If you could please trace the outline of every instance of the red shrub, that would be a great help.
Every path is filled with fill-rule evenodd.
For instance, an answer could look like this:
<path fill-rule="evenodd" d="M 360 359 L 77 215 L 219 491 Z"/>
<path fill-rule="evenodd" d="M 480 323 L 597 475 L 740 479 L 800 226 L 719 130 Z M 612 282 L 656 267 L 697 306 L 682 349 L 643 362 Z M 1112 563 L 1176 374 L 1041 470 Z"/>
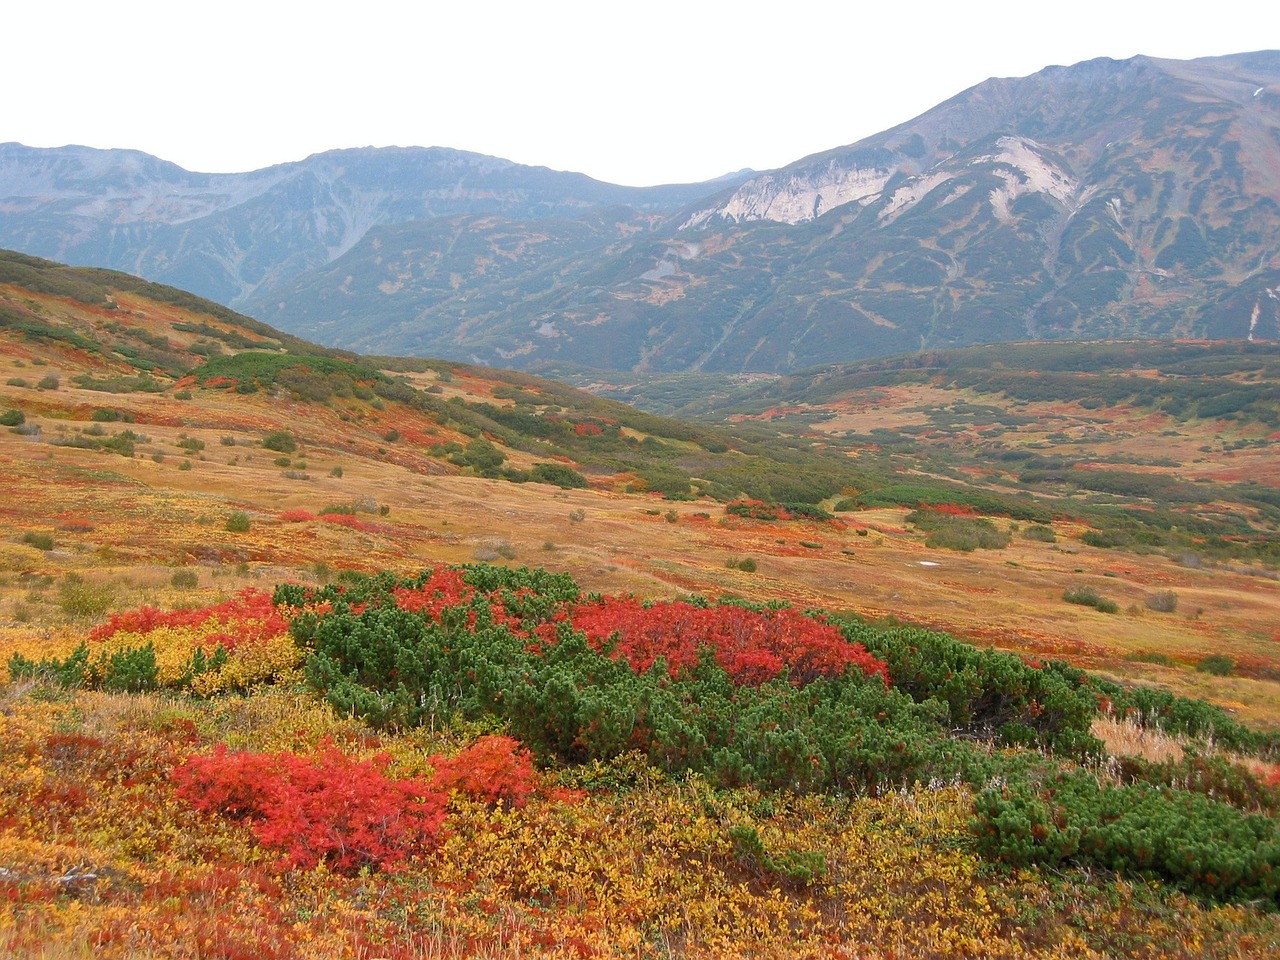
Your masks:
<path fill-rule="evenodd" d="M 313 514 L 303 509 L 291 509 L 280 514 L 278 519 L 283 522 L 290 523 L 314 521 L 318 518 Z"/>
<path fill-rule="evenodd" d="M 147 606 L 111 616 L 107 623 L 95 628 L 90 634 L 90 640 L 97 641 L 108 638 L 119 632 L 145 633 L 161 627 L 182 627 L 197 628 L 214 619 L 233 628 L 219 635 L 228 650 L 234 649 L 238 644 L 277 636 L 287 631 L 288 623 L 272 602 L 272 594 L 255 588 L 246 588 L 233 599 L 220 604 L 196 609 L 165 611 Z"/>
<path fill-rule="evenodd" d="M 773 678 L 789 667 L 791 680 L 802 684 L 818 676 L 840 675 L 850 664 L 869 676 L 878 674 L 887 681 L 887 665 L 867 652 L 861 645 L 847 641 L 834 626 L 791 609 L 756 611 L 734 606 L 699 607 L 683 602 L 656 603 L 647 607 L 633 598 L 605 598 L 576 607 L 571 614 L 572 623 L 599 650 L 617 635 L 616 653 L 638 671 L 648 670 L 659 657 L 665 658 L 672 672 L 695 665 L 701 648 L 713 648 L 717 660 L 738 683 L 757 684 Z"/>
<path fill-rule="evenodd" d="M 452 758 L 433 756 L 431 760 L 435 770 L 433 784 L 442 790 L 455 789 L 491 804 L 501 801 L 513 807 L 523 807 L 534 788 L 533 757 L 510 736 L 484 736 Z"/>
<path fill-rule="evenodd" d="M 259 843 L 282 854 L 282 867 L 308 869 L 323 861 L 342 873 L 397 864 L 414 851 L 434 844 L 445 816 L 445 796 L 422 779 L 394 780 L 386 776 L 387 756 L 362 761 L 348 758 L 331 745 L 309 758 L 287 753 L 230 753 L 222 745 L 211 755 L 193 756 L 172 772 L 177 794 L 197 810 L 247 822 Z"/>

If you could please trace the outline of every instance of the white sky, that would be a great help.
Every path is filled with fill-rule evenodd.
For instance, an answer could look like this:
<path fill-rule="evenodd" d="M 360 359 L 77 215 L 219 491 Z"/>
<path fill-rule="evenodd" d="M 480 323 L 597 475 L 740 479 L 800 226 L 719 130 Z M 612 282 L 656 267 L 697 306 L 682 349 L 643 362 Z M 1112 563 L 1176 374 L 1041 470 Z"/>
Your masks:
<path fill-rule="evenodd" d="M 633 185 L 704 180 L 745 167 L 768 169 L 894 127 L 990 76 L 1024 76 L 1048 65 L 1141 54 L 1181 59 L 1280 48 L 1280 13 L 1267 2 L 1090 0 L 946 3 L 672 0 L 489 0 L 362 0 L 346 3 L 285 0 L 67 0 L 7 4 L 0 25 L 7 41 L 0 62 L 0 140 L 49 147 L 72 143 L 143 150 L 195 171 L 247 171 L 334 148 L 373 145 L 449 146 Z"/>

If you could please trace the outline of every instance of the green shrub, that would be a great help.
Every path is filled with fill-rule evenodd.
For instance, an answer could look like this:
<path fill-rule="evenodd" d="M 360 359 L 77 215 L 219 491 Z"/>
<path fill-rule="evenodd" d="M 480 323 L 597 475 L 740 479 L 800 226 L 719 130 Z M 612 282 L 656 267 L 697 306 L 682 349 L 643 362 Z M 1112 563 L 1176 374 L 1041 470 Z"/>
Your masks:
<path fill-rule="evenodd" d="M 68 575 L 59 590 L 58 605 L 66 615 L 74 619 L 94 619 L 103 615 L 109 610 L 113 599 L 113 591 L 106 584 L 90 584 L 77 575 Z"/>
<path fill-rule="evenodd" d="M 1063 592 L 1063 600 L 1068 603 L 1092 607 L 1104 613 L 1113 614 L 1117 612 L 1119 608 L 1116 602 L 1100 595 L 1092 587 L 1081 587 L 1069 588 Z"/>
<path fill-rule="evenodd" d="M 824 855 L 819 851 L 798 851 L 790 850 L 775 854 L 767 850 L 757 829 L 748 825 L 729 826 L 728 834 L 733 846 L 734 859 L 742 866 L 763 876 L 797 886 L 809 886 L 826 877 L 826 863 Z"/>
<path fill-rule="evenodd" d="M 1170 613 L 1176 611 L 1178 602 L 1177 594 L 1170 590 L 1156 593 L 1148 596 L 1145 600 L 1146 606 L 1153 611 Z"/>
<path fill-rule="evenodd" d="M 1000 531 L 990 519 L 967 516 L 960 516 L 935 510 L 921 509 L 909 513 L 905 519 L 927 533 L 926 546 L 937 549 L 948 549 L 963 552 L 971 552 L 976 549 L 1002 549 L 1008 546 L 1011 538 L 1008 533 Z"/>
<path fill-rule="evenodd" d="M 36 385 L 37 389 L 42 390 L 57 391 L 60 386 L 60 380 L 58 376 L 54 374 L 46 374 Z"/>
<path fill-rule="evenodd" d="M 263 447 L 280 453 L 294 453 L 297 449 L 297 443 L 289 431 L 276 431 L 266 435 L 262 441 Z"/>
<path fill-rule="evenodd" d="M 1144 783 L 1104 789 L 1087 771 L 1062 774 L 1041 785 L 1017 781 L 986 789 L 976 798 L 973 828 L 981 853 L 1016 866 L 1079 863 L 1160 880 L 1186 892 L 1219 900 L 1258 900 L 1274 908 L 1280 904 L 1280 835 L 1274 818 L 1241 811 L 1195 792 L 1162 788 Z"/>
<path fill-rule="evenodd" d="M 1051 543 L 1056 542 L 1056 536 L 1052 528 L 1043 524 L 1032 524 L 1022 531 L 1022 538 L 1038 542 Z"/>
<path fill-rule="evenodd" d="M 551 484 L 566 489 L 585 488 L 589 485 L 586 477 L 572 468 L 562 464 L 550 463 L 535 463 L 530 471 L 529 477 L 531 481 Z"/>
<path fill-rule="evenodd" d="M 225 528 L 228 532 L 233 532 L 240 533 L 249 531 L 251 527 L 251 519 L 247 512 L 243 511 L 233 511 L 228 517 L 226 521 Z"/>
<path fill-rule="evenodd" d="M 14 408 L 10 408 L 0 415 L 0 425 L 5 426 L 18 426 L 25 423 L 25 416 L 22 411 Z"/>
<path fill-rule="evenodd" d="M 174 588 L 183 589 L 197 588 L 199 580 L 197 572 L 193 570 L 184 569 L 174 571 L 170 579 L 171 584 Z"/>
<path fill-rule="evenodd" d="M 51 551 L 54 547 L 54 541 L 52 535 L 48 533 L 38 533 L 33 531 L 29 531 L 23 534 L 22 542 L 43 551 Z"/>
<path fill-rule="evenodd" d="M 1220 654 L 1211 654 L 1201 659 L 1196 665 L 1196 670 L 1202 672 L 1221 677 L 1229 676 L 1233 673 L 1236 663 L 1231 657 Z"/>

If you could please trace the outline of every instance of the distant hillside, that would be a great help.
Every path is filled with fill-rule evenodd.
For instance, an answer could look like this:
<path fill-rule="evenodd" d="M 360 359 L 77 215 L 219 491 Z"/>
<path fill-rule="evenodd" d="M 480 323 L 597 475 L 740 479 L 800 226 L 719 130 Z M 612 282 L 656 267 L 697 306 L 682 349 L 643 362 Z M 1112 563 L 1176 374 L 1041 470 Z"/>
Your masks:
<path fill-rule="evenodd" d="M 369 148 L 332 151 L 244 174 L 198 174 L 140 152 L 77 147 L 42 149 L 0 143 L 0 245 L 66 262 L 115 268 L 187 289 L 237 307 L 264 284 L 288 282 L 306 270 L 322 267 L 349 250 L 378 225 L 480 214 L 522 219 L 575 218 L 603 208 L 626 207 L 634 231 L 645 228 L 653 214 L 667 215 L 724 182 L 733 183 L 747 176 L 699 185 L 634 188 L 602 183 L 583 175 L 521 165 L 497 158 L 445 148 Z"/>
<path fill-rule="evenodd" d="M 426 475 L 462 475 L 633 493 L 653 493 L 676 500 L 746 496 L 817 503 L 865 473 L 841 457 L 735 439 L 721 431 L 649 414 L 629 405 L 526 374 L 420 358 L 369 357 L 316 346 L 193 295 L 112 271 L 74 267 L 0 250 L 0 354 L 22 371 L 0 388 L 0 404 L 76 421 L 94 416 L 139 423 L 256 425 L 258 434 L 287 431 L 297 442 L 390 463 Z M 101 450 L 106 441 L 79 436 L 75 443 Z"/>
<path fill-rule="evenodd" d="M 1138 58 L 1051 68 L 1027 78 L 988 80 L 900 127 L 730 187 L 689 207 L 662 230 L 617 240 L 603 233 L 569 244 L 563 227 L 478 220 L 453 225 L 467 244 L 443 245 L 433 228 L 371 234 L 338 260 L 292 281 L 265 285 L 247 304 L 256 315 L 327 342 L 381 352 L 431 353 L 513 365 L 578 363 L 606 370 L 789 371 L 822 362 L 1001 340 L 1157 336 L 1274 339 L 1280 332 L 1280 56 L 1272 52 L 1185 62 Z"/>

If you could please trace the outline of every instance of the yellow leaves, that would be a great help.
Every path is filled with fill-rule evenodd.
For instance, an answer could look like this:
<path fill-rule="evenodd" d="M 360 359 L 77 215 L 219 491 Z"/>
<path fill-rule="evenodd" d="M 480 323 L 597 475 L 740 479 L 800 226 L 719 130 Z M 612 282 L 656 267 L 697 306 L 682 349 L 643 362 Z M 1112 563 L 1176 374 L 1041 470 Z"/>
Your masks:
<path fill-rule="evenodd" d="M 227 662 L 219 669 L 196 676 L 191 685 L 194 693 L 203 696 L 229 691 L 247 690 L 254 686 L 266 683 L 278 683 L 301 678 L 298 671 L 305 656 L 289 635 L 284 634 L 256 642 L 237 646 L 228 656 Z"/>
<path fill-rule="evenodd" d="M 217 741 L 252 750 L 308 752 L 330 737 L 354 754 L 385 750 L 406 770 L 442 749 L 456 753 L 459 730 L 372 737 L 366 728 L 297 690 L 268 686 L 242 698 L 197 699 L 79 692 L 43 702 L 10 689 L 0 693 L 0 868 L 26 877 L 16 904 L 3 898 L 12 888 L 0 874 L 0 956 L 195 957 L 397 958 L 600 957 L 680 956 L 692 960 L 771 960 L 957 957 L 1050 960 L 1099 957 L 1111 931 L 1119 931 L 1154 957 L 1170 944 L 1186 956 L 1273 955 L 1280 944 L 1280 920 L 1238 906 L 1206 910 L 1183 898 L 1153 902 L 1150 891 L 1058 878 L 1051 884 L 1033 870 L 1010 875 L 982 868 L 965 830 L 972 802 L 965 787 L 920 788 L 853 800 L 711 789 L 701 780 L 635 776 L 629 789 L 597 792 L 569 804 L 538 793 L 521 809 L 454 800 L 443 846 L 392 873 L 345 878 L 321 869 L 280 874 L 243 825 L 193 816 L 171 798 L 167 766 Z M 819 850 L 825 867 L 821 878 L 806 887 L 739 859 L 728 829 L 749 826 L 773 858 Z M 85 864 L 102 878 L 80 898 L 51 895 L 47 880 Z M 56 798 L 58 809 L 37 804 L 40 796 Z"/>

